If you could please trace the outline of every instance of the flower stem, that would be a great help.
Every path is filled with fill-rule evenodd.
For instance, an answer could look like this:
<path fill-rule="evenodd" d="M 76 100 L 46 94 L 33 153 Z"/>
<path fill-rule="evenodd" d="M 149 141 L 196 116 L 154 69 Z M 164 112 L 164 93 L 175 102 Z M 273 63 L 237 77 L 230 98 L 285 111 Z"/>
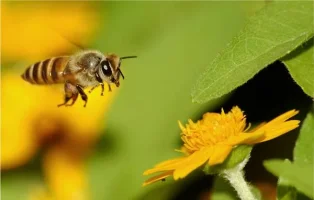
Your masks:
<path fill-rule="evenodd" d="M 236 191 L 238 195 L 241 200 L 257 200 L 257 199 L 253 194 L 248 183 L 245 180 L 244 175 L 243 168 L 247 161 L 246 160 L 244 165 L 244 163 L 242 163 L 235 167 L 231 169 L 223 170 L 223 171 L 220 175 L 227 179 L 230 183 L 231 185 Z"/>

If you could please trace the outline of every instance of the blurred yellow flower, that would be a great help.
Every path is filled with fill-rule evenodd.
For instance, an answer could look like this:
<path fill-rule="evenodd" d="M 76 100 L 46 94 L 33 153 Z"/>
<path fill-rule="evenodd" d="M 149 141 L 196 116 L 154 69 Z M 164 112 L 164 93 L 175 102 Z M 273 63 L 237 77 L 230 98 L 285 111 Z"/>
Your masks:
<path fill-rule="evenodd" d="M 24 2 L 13 2 L 5 1 L 1 3 L 1 50 L 2 62 L 12 62 L 23 60 L 32 62 L 44 59 L 51 56 L 56 56 L 56 54 L 67 53 L 76 48 L 68 40 L 74 41 L 79 44 L 84 45 L 88 44 L 88 43 L 98 27 L 99 21 L 99 17 L 93 2 Z"/>
<path fill-rule="evenodd" d="M 82 155 L 78 155 L 74 152 L 68 152 L 68 149 L 57 146 L 56 147 L 50 148 L 44 157 L 43 168 L 45 171 L 45 177 L 48 184 L 53 192 L 55 199 L 71 199 L 75 200 L 84 199 L 88 199 L 89 195 L 87 190 L 88 186 L 87 177 Z"/>
<path fill-rule="evenodd" d="M 90 149 L 99 136 L 105 124 L 103 120 L 105 116 L 106 111 L 111 103 L 114 92 L 109 92 L 107 87 L 105 96 L 101 96 L 100 88 L 95 89 L 89 96 L 89 101 L 86 108 L 83 107 L 84 103 L 80 98 L 72 107 L 57 107 L 58 103 L 63 102 L 63 85 L 49 86 L 38 86 L 29 84 L 20 78 L 19 73 L 15 74 L 8 74 L 2 75 L 2 91 L 1 102 L 2 106 L 1 131 L 2 135 L 1 146 L 1 170 L 8 170 L 23 165 L 33 157 L 40 149 L 44 148 L 43 155 L 43 173 L 50 192 L 53 199 L 88 199 L 88 185 L 84 165 L 84 161 Z M 113 87 L 113 91 L 117 89 Z"/>
<path fill-rule="evenodd" d="M 42 186 L 38 186 L 30 190 L 29 200 L 58 200 L 69 199 L 78 200 L 89 199 L 90 195 L 88 193 L 88 186 L 87 177 L 85 172 L 84 159 L 80 156 L 75 153 L 72 155 L 69 150 L 57 145 L 53 147 L 48 149 L 44 156 L 43 161 L 43 169 L 45 176 L 45 180 L 49 186 L 49 190 L 45 190 Z"/>
<path fill-rule="evenodd" d="M 153 168 L 145 171 L 143 175 L 148 175 L 157 172 L 164 172 L 159 175 L 153 177 L 144 182 L 144 186 L 172 175 L 175 180 L 186 177 L 191 172 L 206 162 L 211 166 L 218 164 L 223 163 L 234 147 L 241 144 L 246 144 L 251 145 L 273 139 L 298 127 L 300 120 L 287 120 L 296 115 L 299 111 L 293 110 L 289 111 L 281 115 L 269 122 L 261 125 L 251 131 L 246 131 L 246 119 L 244 114 L 238 107 L 234 107 L 229 113 L 225 114 L 223 110 L 222 110 L 221 114 L 215 113 L 207 113 L 203 115 L 203 118 L 195 123 L 191 119 L 185 128 L 179 121 L 179 125 L 182 131 L 181 138 L 183 140 L 184 144 L 180 151 L 186 154 L 186 156 L 166 161 L 159 164 Z"/>
<path fill-rule="evenodd" d="M 107 92 L 104 97 L 100 95 L 100 89 L 96 89 L 93 93 L 89 94 L 89 101 L 86 108 L 83 107 L 84 103 L 80 100 L 72 107 L 57 108 L 57 104 L 63 103 L 63 85 L 49 86 L 40 86 L 32 85 L 22 80 L 20 76 L 27 66 L 23 67 L 13 73 L 6 72 L 2 74 L 1 103 L 2 108 L 1 129 L 2 138 L 1 143 L 1 170 L 8 170 L 24 165 L 42 149 L 42 170 L 47 186 L 47 190 L 39 189 L 31 190 L 29 199 L 61 199 L 89 199 L 88 186 L 85 169 L 84 162 L 88 152 L 99 136 L 104 126 L 103 120 L 114 94 Z M 12 2 L 6 1 L 1 3 L 1 53 L 2 63 L 22 62 L 30 65 L 35 62 L 55 56 L 73 53 L 81 46 L 87 47 L 100 24 L 100 17 L 97 6 L 97 2 Z"/>

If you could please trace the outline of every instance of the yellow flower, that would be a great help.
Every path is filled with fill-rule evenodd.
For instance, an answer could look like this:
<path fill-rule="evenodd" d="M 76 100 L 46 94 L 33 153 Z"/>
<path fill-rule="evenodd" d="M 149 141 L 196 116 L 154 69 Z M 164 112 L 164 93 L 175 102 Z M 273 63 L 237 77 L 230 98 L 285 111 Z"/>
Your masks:
<path fill-rule="evenodd" d="M 67 53 L 78 49 L 71 42 L 73 41 L 81 45 L 86 45 L 91 40 L 93 35 L 99 24 L 99 15 L 96 9 L 91 2 L 18 2 L 13 2 L 5 1 L 1 3 L 1 51 L 2 62 L 9 62 L 24 61 L 35 62 L 53 56 L 59 55 L 61 53 Z"/>
<path fill-rule="evenodd" d="M 157 172 L 162 172 L 161 174 L 153 177 L 144 182 L 143 186 L 147 185 L 172 175 L 175 180 L 183 178 L 200 166 L 207 162 L 209 166 L 211 166 L 223 163 L 235 146 L 243 144 L 251 145 L 273 139 L 298 127 L 300 120 L 287 120 L 295 115 L 299 112 L 295 110 L 288 111 L 269 122 L 262 124 L 251 131 L 247 131 L 246 126 L 246 118 L 242 111 L 237 107 L 233 107 L 229 113 L 225 114 L 223 110 L 222 110 L 221 114 L 215 113 L 207 113 L 203 115 L 203 118 L 195 123 L 190 119 L 185 128 L 179 121 L 179 125 L 182 131 L 181 138 L 184 144 L 180 151 L 185 154 L 185 156 L 160 163 L 153 168 L 145 171 L 143 175 L 148 175 Z"/>
<path fill-rule="evenodd" d="M 29 196 L 29 200 L 64 200 L 62 199 L 85 200 L 90 199 L 90 195 L 88 191 L 88 180 L 85 168 L 84 160 L 81 156 L 75 155 L 71 155 L 63 146 L 56 145 L 46 151 L 44 155 L 43 160 L 43 164 L 44 176 L 45 180 L 48 185 L 49 190 L 46 190 L 41 186 L 36 185 L 35 187 L 30 190 Z"/>
<path fill-rule="evenodd" d="M 88 185 L 85 167 L 85 161 L 88 154 L 93 145 L 97 140 L 105 124 L 104 118 L 117 88 L 112 88 L 113 92 L 108 92 L 108 87 L 104 96 L 101 96 L 100 88 L 95 89 L 91 94 L 88 94 L 89 100 L 86 108 L 83 107 L 84 103 L 81 99 L 77 100 L 73 107 L 62 107 L 58 108 L 56 105 L 63 101 L 63 85 L 49 86 L 38 86 L 29 84 L 20 78 L 19 73 L 15 74 L 10 74 L 6 73 L 2 78 L 1 115 L 2 113 L 1 124 L 1 170 L 8 170 L 24 165 L 42 149 L 42 170 L 44 179 L 51 194 L 46 195 L 47 199 L 51 198 L 59 200 L 68 199 L 89 199 Z M 32 196 L 37 194 L 31 192 L 31 199 L 37 199 Z"/>
<path fill-rule="evenodd" d="M 63 85 L 47 86 L 32 85 L 22 80 L 20 76 L 28 66 L 35 62 L 54 56 L 71 54 L 80 49 L 75 44 L 87 47 L 99 27 L 103 26 L 101 22 L 96 2 L 6 2 L 1 3 L 1 51 L 2 64 L 16 63 L 28 63 L 17 70 L 16 65 L 14 73 L 6 71 L 2 75 L 1 98 L 1 169 L 3 173 L 14 168 L 22 166 L 32 159 L 40 150 L 42 157 L 42 170 L 47 189 L 37 189 L 46 187 L 30 188 L 30 199 L 89 199 L 88 184 L 85 169 L 85 161 L 88 153 L 104 128 L 104 115 L 111 103 L 114 92 L 109 93 L 107 87 L 105 96 L 100 96 L 100 88 L 95 89 L 88 97 L 88 104 L 84 109 L 82 100 L 78 99 L 74 106 L 58 108 L 57 104 L 64 102 Z"/>

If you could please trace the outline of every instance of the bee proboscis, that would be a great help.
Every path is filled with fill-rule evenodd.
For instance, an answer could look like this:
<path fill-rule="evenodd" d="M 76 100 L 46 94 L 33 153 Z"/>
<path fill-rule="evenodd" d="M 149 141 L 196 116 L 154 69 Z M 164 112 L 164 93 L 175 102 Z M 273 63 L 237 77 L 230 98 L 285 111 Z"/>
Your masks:
<path fill-rule="evenodd" d="M 104 82 L 108 84 L 109 88 L 109 91 L 111 91 L 110 83 L 114 83 L 118 88 L 120 84 L 119 80 L 121 76 L 124 80 L 124 76 L 120 68 L 121 66 L 121 60 L 129 58 L 136 58 L 136 56 L 132 56 L 120 57 L 115 54 L 104 54 L 99 51 L 93 50 L 85 50 L 83 51 L 71 56 L 62 56 L 50 58 L 36 63 L 28 67 L 22 75 L 21 75 L 24 80 L 33 84 L 43 85 L 50 84 L 64 83 L 65 98 L 64 103 L 57 105 L 60 106 L 70 106 L 74 104 L 80 94 L 85 103 L 84 107 L 86 106 L 88 98 L 84 90 L 87 87 L 91 87 L 90 92 L 98 86 L 102 87 L 101 96 L 104 92 Z M 71 104 L 67 104 L 71 99 L 72 99 Z"/>

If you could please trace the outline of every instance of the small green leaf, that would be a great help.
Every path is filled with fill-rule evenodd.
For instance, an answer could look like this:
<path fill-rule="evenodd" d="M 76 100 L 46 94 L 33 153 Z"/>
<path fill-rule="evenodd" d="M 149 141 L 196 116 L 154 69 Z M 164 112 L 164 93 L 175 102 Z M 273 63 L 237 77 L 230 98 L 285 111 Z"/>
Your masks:
<path fill-rule="evenodd" d="M 305 164 L 303 165 L 308 164 L 312 166 L 313 166 L 313 159 L 314 145 L 313 147 L 314 141 L 314 116 L 313 112 L 309 112 L 306 117 L 302 125 L 299 136 L 297 140 L 296 145 L 294 151 L 294 162 L 300 164 L 300 165 Z"/>
<path fill-rule="evenodd" d="M 279 180 L 277 186 L 277 200 L 311 200 L 310 198 L 301 193 L 296 190 L 292 183 L 290 183 L 282 178 L 283 177 L 279 177 Z"/>
<path fill-rule="evenodd" d="M 281 177 L 291 184 L 293 184 L 297 190 L 312 198 L 314 197 L 313 192 L 314 185 L 313 184 L 313 170 L 312 166 L 308 165 L 301 165 L 294 163 L 293 164 L 289 162 L 273 159 L 275 160 L 268 160 L 264 162 L 264 165 L 267 169 L 269 171 L 273 174 L 279 177 L 280 176 Z"/>
<path fill-rule="evenodd" d="M 297 198 L 295 199 L 300 200 L 313 200 L 313 198 L 310 198 L 301 193 L 297 193 Z"/>
<path fill-rule="evenodd" d="M 310 197 L 313 197 L 313 181 L 312 179 L 313 175 L 313 171 L 310 170 L 313 169 L 313 155 L 314 147 L 313 149 L 314 138 L 313 134 L 314 120 L 313 113 L 309 112 L 303 123 L 294 151 L 294 163 L 290 163 L 289 161 L 276 161 L 279 162 L 283 162 L 278 166 L 274 166 L 277 164 L 271 164 L 267 167 L 268 160 L 265 165 L 270 171 L 276 175 L 280 176 L 279 178 L 277 190 L 277 199 L 280 200 L 305 200 L 308 198 L 297 192 L 295 188 L 296 188 Z M 303 189 L 302 191 L 302 187 L 307 188 L 307 192 Z M 296 182 L 295 177 L 300 180 Z M 288 172 L 283 172 L 284 170 L 288 170 Z M 284 166 L 288 164 L 288 167 Z M 310 191 L 311 195 L 308 194 Z M 305 168 L 305 171 L 302 169 Z"/>
<path fill-rule="evenodd" d="M 313 48 L 314 50 L 313 43 L 313 39 L 311 39 L 304 47 L 300 48 L 283 58 L 283 60 L 282 60 L 287 67 L 292 77 L 303 90 L 305 93 L 312 97 L 314 97 L 314 65 Z"/>
<path fill-rule="evenodd" d="M 259 189 L 256 187 L 252 185 L 250 185 L 250 189 L 256 198 L 257 200 L 261 200 L 262 199 L 262 195 Z"/>
<path fill-rule="evenodd" d="M 237 200 L 240 198 L 237 198 L 237 194 L 230 184 L 225 180 L 222 178 L 218 176 L 215 179 L 213 188 L 213 192 L 210 199 L 215 200 Z"/>
<path fill-rule="evenodd" d="M 280 177 L 278 181 L 277 192 L 277 200 L 295 200 L 297 196 L 297 192 L 295 188 L 286 180 L 284 178 Z"/>
<path fill-rule="evenodd" d="M 259 71 L 271 63 L 287 54 L 312 37 L 313 37 L 313 9 L 312 2 L 274 2 L 270 3 L 254 16 L 250 20 L 247 25 L 232 41 L 223 52 L 217 55 L 217 56 L 197 81 L 192 91 L 192 101 L 202 103 L 219 97 L 231 91 L 244 83 L 255 75 Z"/>
<path fill-rule="evenodd" d="M 247 158 L 250 153 L 252 149 L 252 146 L 248 145 L 240 145 L 235 148 L 232 151 L 225 161 L 221 164 L 215 165 L 213 166 L 205 165 L 204 169 L 203 169 L 206 174 L 215 174 L 219 173 L 223 170 L 232 168 L 234 167 L 240 163 L 245 159 Z"/>

